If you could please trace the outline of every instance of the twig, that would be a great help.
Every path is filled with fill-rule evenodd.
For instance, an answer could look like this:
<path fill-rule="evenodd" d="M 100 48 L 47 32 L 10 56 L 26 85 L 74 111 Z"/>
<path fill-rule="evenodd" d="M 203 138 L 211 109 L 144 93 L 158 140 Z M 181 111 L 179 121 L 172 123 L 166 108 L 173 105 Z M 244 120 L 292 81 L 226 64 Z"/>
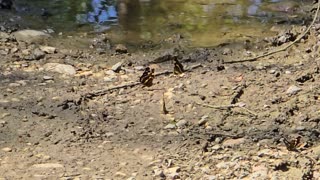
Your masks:
<path fill-rule="evenodd" d="M 238 107 L 246 111 L 254 116 L 254 117 L 258 117 L 258 115 L 254 112 L 245 107 L 239 106 Z"/>
<path fill-rule="evenodd" d="M 206 107 L 217 109 L 228 109 L 238 107 L 246 111 L 250 114 L 256 117 L 258 117 L 258 115 L 254 112 L 250 110 L 247 108 L 243 107 L 238 104 L 223 105 L 217 106 L 213 106 L 208 104 L 196 103 L 196 104 Z"/>
<path fill-rule="evenodd" d="M 185 69 L 185 71 L 191 71 L 192 69 L 196 69 L 196 68 L 204 66 L 201 64 L 196 64 L 192 66 L 190 66 L 190 67 Z"/>
<path fill-rule="evenodd" d="M 243 85 L 242 85 L 239 87 L 237 89 L 235 93 L 236 94 L 232 96 L 230 104 L 236 104 L 237 103 L 239 98 L 241 97 L 244 92 L 245 87 L 246 87 L 244 83 Z"/>
<path fill-rule="evenodd" d="M 164 114 L 168 114 L 169 112 L 166 107 L 164 94 L 163 93 L 162 102 L 162 111 Z"/>
<path fill-rule="evenodd" d="M 196 104 L 206 107 L 217 109 L 227 109 L 237 107 L 239 106 L 236 104 L 225 105 L 215 106 L 207 104 L 197 103 Z"/>
<path fill-rule="evenodd" d="M 88 97 L 99 96 L 104 95 L 108 92 L 114 90 L 124 88 L 136 86 L 137 85 L 142 83 L 139 82 L 131 82 L 133 83 L 125 84 L 121 85 L 108 88 L 92 92 L 88 93 L 87 93 L 81 96 Z"/>
<path fill-rule="evenodd" d="M 283 47 L 277 49 L 272 51 L 266 52 L 263 53 L 254 57 L 240 60 L 225 62 L 223 63 L 228 64 L 229 64 L 245 62 L 249 62 L 256 61 L 260 58 L 268 56 L 279 52 L 287 50 L 290 47 L 299 41 L 309 32 L 311 28 L 314 24 L 318 16 L 320 7 L 320 1 L 318 1 L 317 4 L 317 9 L 314 16 L 313 20 L 306 30 L 298 37 L 292 42 Z"/>
<path fill-rule="evenodd" d="M 98 96 L 101 96 L 106 94 L 110 91 L 123 88 L 132 87 L 136 86 L 137 85 L 142 84 L 139 82 L 131 82 L 131 83 L 107 88 L 105 89 L 99 90 L 92 92 L 87 93 L 81 96 L 81 99 L 86 98 L 90 98 Z M 163 75 L 172 74 L 173 72 L 166 70 L 162 72 L 160 72 L 155 74 L 155 76 L 159 76 Z M 195 69 L 203 66 L 200 64 L 196 64 L 185 70 L 189 71 L 193 69 Z"/>

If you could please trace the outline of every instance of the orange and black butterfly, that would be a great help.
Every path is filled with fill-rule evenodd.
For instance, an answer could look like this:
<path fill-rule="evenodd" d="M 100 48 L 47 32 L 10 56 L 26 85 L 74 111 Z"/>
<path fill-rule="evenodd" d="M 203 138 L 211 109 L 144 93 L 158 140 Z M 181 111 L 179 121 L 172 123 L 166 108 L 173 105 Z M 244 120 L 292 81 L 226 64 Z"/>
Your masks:
<path fill-rule="evenodd" d="M 288 150 L 293 151 L 297 151 L 305 147 L 306 145 L 306 143 L 304 143 L 300 140 L 302 140 L 302 137 L 301 136 L 297 136 L 296 138 L 289 140 L 284 137 L 283 141 L 286 146 Z"/>
<path fill-rule="evenodd" d="M 182 74 L 184 71 L 183 65 L 178 61 L 177 57 L 174 57 L 174 69 L 173 73 L 177 75 L 178 74 Z"/>
<path fill-rule="evenodd" d="M 154 69 L 149 69 L 151 68 L 147 67 L 140 78 L 140 82 L 144 85 L 149 87 L 150 86 L 153 84 L 153 80 L 155 76 L 154 73 Z"/>

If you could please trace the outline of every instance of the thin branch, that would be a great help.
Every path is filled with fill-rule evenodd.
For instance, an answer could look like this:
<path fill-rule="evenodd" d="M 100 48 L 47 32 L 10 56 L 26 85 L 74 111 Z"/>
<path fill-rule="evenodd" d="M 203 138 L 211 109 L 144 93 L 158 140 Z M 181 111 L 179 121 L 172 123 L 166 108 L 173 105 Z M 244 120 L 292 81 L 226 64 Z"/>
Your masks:
<path fill-rule="evenodd" d="M 124 84 L 117 86 L 111 87 L 100 90 L 99 90 L 92 92 L 87 93 L 81 96 L 81 100 L 83 98 L 90 97 L 90 98 L 107 94 L 110 91 L 123 88 L 133 87 L 142 83 L 138 82 L 132 82 L 128 84 Z M 155 76 L 158 76 L 172 74 L 173 72 L 166 70 L 162 72 L 160 72 L 155 74 Z M 186 69 L 186 71 L 191 71 L 189 70 L 195 69 L 202 66 L 201 64 L 197 64 L 192 66 L 191 67 Z"/>
<path fill-rule="evenodd" d="M 311 28 L 314 24 L 318 16 L 320 7 L 320 1 L 318 1 L 317 5 L 317 9 L 315 14 L 313 20 L 306 30 L 298 37 L 292 42 L 283 47 L 277 49 L 272 51 L 266 52 L 263 53 L 254 57 L 240 60 L 232 61 L 228 62 L 224 62 L 224 63 L 229 64 L 245 62 L 249 62 L 256 61 L 260 58 L 268 56 L 279 52 L 284 51 L 286 50 L 299 41 L 309 32 Z"/>
<path fill-rule="evenodd" d="M 243 107 L 238 104 L 222 105 L 218 106 L 214 106 L 207 104 L 197 103 L 195 104 L 200 105 L 206 107 L 217 109 L 228 109 L 237 107 L 242 109 L 246 111 L 250 114 L 256 117 L 258 117 L 258 115 L 254 112 L 250 110 L 247 108 Z"/>

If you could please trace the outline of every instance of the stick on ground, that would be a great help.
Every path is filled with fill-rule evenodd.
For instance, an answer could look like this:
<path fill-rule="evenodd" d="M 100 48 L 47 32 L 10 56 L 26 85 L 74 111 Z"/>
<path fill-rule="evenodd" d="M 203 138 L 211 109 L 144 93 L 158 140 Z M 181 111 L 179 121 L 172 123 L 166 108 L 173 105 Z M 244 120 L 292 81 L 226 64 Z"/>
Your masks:
<path fill-rule="evenodd" d="M 286 50 L 299 41 L 309 32 L 311 28 L 314 24 L 318 16 L 320 7 L 320 1 L 317 2 L 317 7 L 313 20 L 306 30 L 292 42 L 291 42 L 285 46 L 268 52 L 264 52 L 261 54 L 251 58 L 244 59 L 232 61 L 226 62 L 223 63 L 228 64 L 229 64 L 245 62 L 249 62 L 256 61 L 260 58 L 268 56 L 279 52 L 284 51 Z"/>

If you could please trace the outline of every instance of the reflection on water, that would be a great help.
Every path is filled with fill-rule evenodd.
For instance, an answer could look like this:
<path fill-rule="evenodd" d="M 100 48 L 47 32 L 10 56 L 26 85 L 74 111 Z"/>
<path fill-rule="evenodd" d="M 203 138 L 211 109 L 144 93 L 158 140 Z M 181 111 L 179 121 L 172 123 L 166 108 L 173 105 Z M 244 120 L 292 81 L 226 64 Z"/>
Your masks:
<path fill-rule="evenodd" d="M 45 8 L 53 15 L 42 22 L 39 20 L 34 22 L 49 25 L 58 31 L 78 31 L 91 29 L 99 32 L 108 30 L 109 33 L 113 33 L 120 34 L 122 40 L 126 42 L 136 42 L 140 40 L 156 40 L 176 33 L 180 33 L 189 37 L 193 40 L 195 45 L 211 46 L 215 44 L 219 41 L 237 38 L 240 34 L 248 36 L 256 36 L 264 32 L 267 26 L 280 19 L 290 21 L 289 15 L 301 13 L 295 9 L 299 6 L 300 1 L 288 0 L 204 0 L 200 1 L 196 0 L 57 0 L 53 1 L 45 0 L 16 0 L 20 6 L 27 7 L 32 7 L 36 10 Z"/>
<path fill-rule="evenodd" d="M 117 20 L 117 14 L 115 4 L 108 4 L 106 0 L 92 0 L 91 4 L 93 9 L 93 11 L 90 11 L 88 14 L 88 22 L 94 23 L 93 22 L 99 23 L 110 22 L 118 21 Z"/>

